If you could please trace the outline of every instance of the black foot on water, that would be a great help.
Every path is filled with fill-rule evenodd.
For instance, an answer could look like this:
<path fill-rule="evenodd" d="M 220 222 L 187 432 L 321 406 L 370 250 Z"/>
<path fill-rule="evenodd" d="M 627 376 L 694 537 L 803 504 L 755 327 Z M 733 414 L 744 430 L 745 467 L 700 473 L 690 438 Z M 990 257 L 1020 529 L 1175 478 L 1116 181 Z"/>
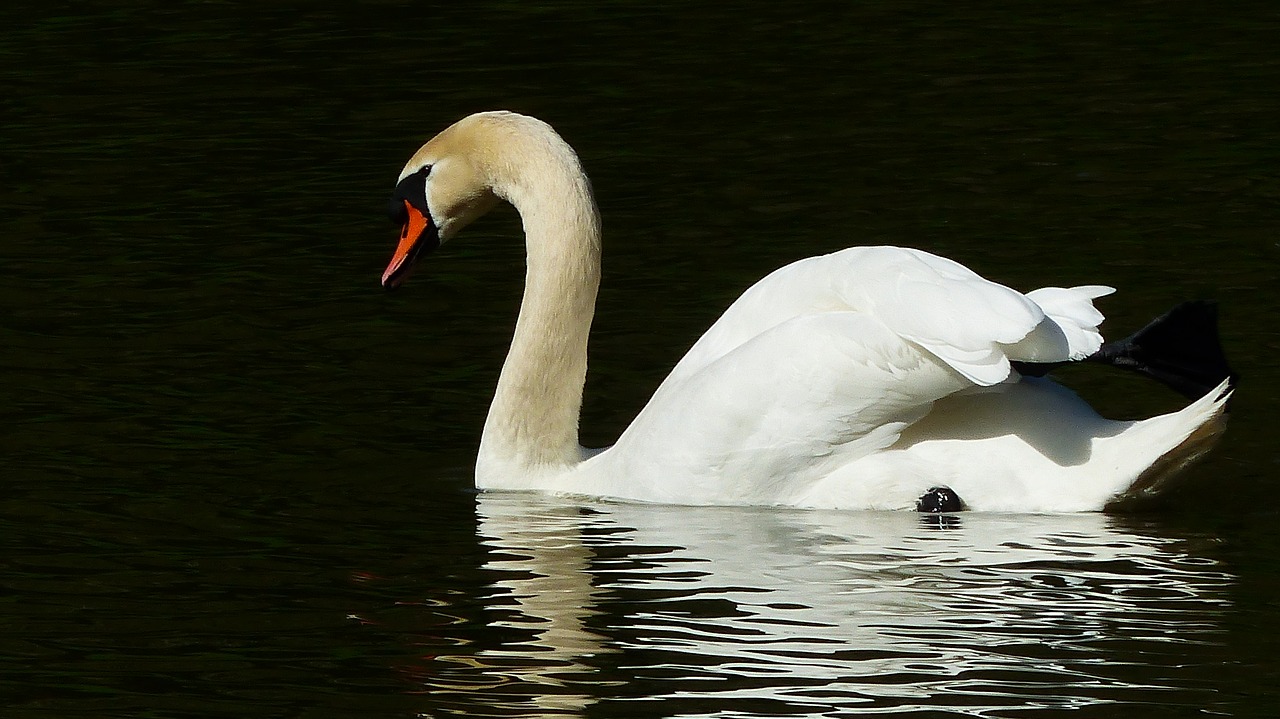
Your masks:
<path fill-rule="evenodd" d="M 1203 397 L 1226 379 L 1233 388 L 1238 377 L 1227 362 L 1219 341 L 1216 304 L 1204 301 L 1183 302 L 1126 339 L 1107 343 L 1087 360 L 1137 372 L 1153 378 L 1193 401 Z"/>
<path fill-rule="evenodd" d="M 1143 374 L 1162 383 L 1191 400 L 1202 398 L 1225 380 L 1230 380 L 1229 387 L 1235 387 L 1238 376 L 1228 364 L 1219 339 L 1216 304 L 1206 301 L 1183 302 L 1126 339 L 1106 343 L 1084 361 L 1103 364 Z M 1071 362 L 1032 363 L 1015 361 L 1011 364 L 1021 375 L 1039 377 Z"/>
<path fill-rule="evenodd" d="M 930 489 L 917 501 L 916 510 L 923 513 L 947 513 L 964 511 L 964 503 L 954 491 L 947 487 L 935 487 Z"/>

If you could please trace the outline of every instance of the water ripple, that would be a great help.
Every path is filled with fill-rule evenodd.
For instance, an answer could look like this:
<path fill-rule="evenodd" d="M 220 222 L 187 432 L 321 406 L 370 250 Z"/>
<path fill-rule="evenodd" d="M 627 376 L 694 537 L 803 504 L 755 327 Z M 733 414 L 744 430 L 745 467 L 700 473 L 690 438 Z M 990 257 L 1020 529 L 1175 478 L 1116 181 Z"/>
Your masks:
<path fill-rule="evenodd" d="M 510 614 L 501 623 L 529 631 L 514 645 L 479 652 L 473 659 L 515 699 L 510 711 L 547 710 L 574 715 L 599 702 L 610 713 L 689 717 L 846 716 L 851 712 L 903 715 L 943 710 L 973 716 L 1146 704 L 1208 708 L 1221 704 L 1209 680 L 1222 643 L 1219 620 L 1227 610 L 1232 577 L 1211 558 L 1190 554 L 1188 542 L 1103 516 L 967 516 L 940 526 L 907 514 L 798 512 L 748 509 L 662 507 L 603 503 L 586 506 L 524 496 L 485 495 L 479 498 L 480 533 L 493 554 L 488 569 L 498 572 L 490 602 Z"/>

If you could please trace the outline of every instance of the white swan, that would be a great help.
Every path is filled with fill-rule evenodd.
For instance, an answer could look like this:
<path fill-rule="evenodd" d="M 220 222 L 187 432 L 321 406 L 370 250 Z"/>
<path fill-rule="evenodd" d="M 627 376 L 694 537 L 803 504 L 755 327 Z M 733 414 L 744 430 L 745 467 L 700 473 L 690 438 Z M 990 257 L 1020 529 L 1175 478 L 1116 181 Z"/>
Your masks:
<path fill-rule="evenodd" d="M 948 487 L 969 509 L 1011 511 L 1095 511 L 1122 497 L 1157 491 L 1167 473 L 1198 453 L 1222 423 L 1229 390 L 1224 369 L 1181 411 L 1131 423 L 1104 419 L 1072 393 L 1049 380 L 1022 376 L 1020 363 L 1059 363 L 1095 356 L 1102 343 L 1092 299 L 1113 292 L 1109 287 L 1046 288 L 1025 295 L 985 279 L 952 261 L 925 252 L 891 247 L 858 247 L 795 262 L 772 273 L 745 292 L 688 352 L 613 447 L 587 450 L 578 443 L 578 419 L 587 365 L 587 342 L 599 282 L 600 222 L 590 186 L 574 152 L 548 124 L 506 111 L 466 117 L 425 144 L 401 171 L 391 208 L 403 227 L 398 247 L 382 279 L 386 287 L 398 287 L 419 254 L 434 248 L 503 199 L 518 208 L 528 245 L 526 285 L 513 339 L 485 425 L 476 466 L 476 486 L 483 489 L 536 490 L 655 502 L 872 509 L 911 509 L 935 487 Z"/>

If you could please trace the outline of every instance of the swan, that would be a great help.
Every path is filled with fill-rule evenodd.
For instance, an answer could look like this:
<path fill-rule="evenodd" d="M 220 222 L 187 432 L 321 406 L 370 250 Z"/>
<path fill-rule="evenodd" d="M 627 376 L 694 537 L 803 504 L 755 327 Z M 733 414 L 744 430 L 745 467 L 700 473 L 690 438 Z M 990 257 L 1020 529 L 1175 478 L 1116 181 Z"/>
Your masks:
<path fill-rule="evenodd" d="M 1093 300 L 1115 291 L 1098 285 L 1019 292 L 984 278 L 953 261 L 919 250 L 894 247 L 854 247 L 784 265 L 746 290 L 687 352 L 613 446 L 596 451 L 578 444 L 578 422 L 587 367 L 587 346 L 600 277 L 601 223 L 590 185 L 576 154 L 551 126 L 533 117 L 498 110 L 466 116 L 424 144 L 401 170 L 391 199 L 391 214 L 402 230 L 381 284 L 388 289 L 399 287 L 416 261 L 503 200 L 521 215 L 526 243 L 526 280 L 514 334 L 483 429 L 475 467 L 475 485 L 482 490 L 521 490 L 684 505 L 762 505 L 839 509 L 896 509 L 1043 512 L 1099 511 L 1121 500 L 1161 492 L 1169 475 L 1203 452 L 1223 427 L 1233 379 L 1218 346 L 1213 306 L 1200 302 L 1183 305 L 1128 340 L 1104 345 Z M 1136 421 L 1106 420 L 1072 392 L 1042 374 L 1060 364 L 1088 360 L 1138 369 L 1194 399 L 1179 411 Z"/>

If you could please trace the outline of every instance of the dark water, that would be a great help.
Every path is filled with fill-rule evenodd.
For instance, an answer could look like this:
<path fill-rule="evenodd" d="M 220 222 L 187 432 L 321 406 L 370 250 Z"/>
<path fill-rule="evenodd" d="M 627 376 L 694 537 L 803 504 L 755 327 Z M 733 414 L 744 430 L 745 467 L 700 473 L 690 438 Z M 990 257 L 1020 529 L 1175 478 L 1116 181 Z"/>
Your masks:
<path fill-rule="evenodd" d="M 300 4 L 86 2 L 0 9 L 0 427 L 0 703 L 6 717 L 820 716 L 961 714 L 972 716 L 1272 716 L 1280 694 L 1274 648 L 1280 632 L 1276 440 L 1280 192 L 1280 15 L 1271 4 L 796 3 L 729 10 L 719 3 L 456 3 L 434 7 L 368 2 L 329 12 Z M 696 335 L 749 282 L 787 260 L 858 243 L 906 244 L 944 253 L 1014 287 L 1108 282 L 1122 290 L 1104 303 L 1110 335 L 1124 334 L 1183 298 L 1218 298 L 1227 350 L 1244 377 L 1227 439 L 1166 501 L 1135 516 L 967 516 L 941 527 L 904 515 L 582 505 L 470 493 L 470 463 L 520 294 L 519 221 L 502 211 L 438 254 L 396 295 L 376 288 L 394 238 L 381 213 L 398 169 L 422 140 L 467 112 L 498 107 L 546 118 L 579 150 L 601 197 L 607 257 L 583 422 L 584 441 L 608 444 Z M 1130 378 L 1075 371 L 1063 379 L 1116 417 L 1169 410 L 1178 400 Z"/>

